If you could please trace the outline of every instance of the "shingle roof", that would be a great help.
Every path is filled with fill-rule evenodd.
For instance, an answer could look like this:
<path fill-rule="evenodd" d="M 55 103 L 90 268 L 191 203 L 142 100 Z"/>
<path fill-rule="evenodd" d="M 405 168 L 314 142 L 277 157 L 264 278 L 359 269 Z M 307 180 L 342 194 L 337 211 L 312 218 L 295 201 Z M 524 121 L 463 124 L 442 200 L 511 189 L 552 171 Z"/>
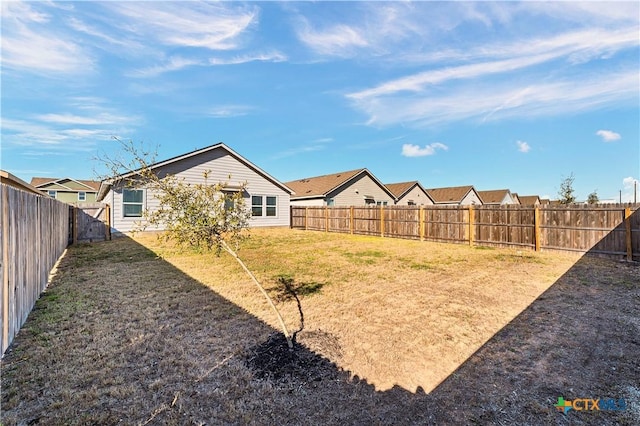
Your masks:
<path fill-rule="evenodd" d="M 435 203 L 457 203 L 461 202 L 468 193 L 474 188 L 471 184 L 466 186 L 438 188 L 426 189 L 427 193 L 431 196 Z"/>
<path fill-rule="evenodd" d="M 325 196 L 334 189 L 340 186 L 360 174 L 368 170 L 364 168 L 355 170 L 348 171 L 325 175 L 314 177 L 305 178 L 284 183 L 286 186 L 292 189 L 295 193 L 295 197 Z"/>
<path fill-rule="evenodd" d="M 46 184 L 53 183 L 66 180 L 72 180 L 80 183 L 87 186 L 93 190 L 98 191 L 101 183 L 97 181 L 89 180 L 82 180 L 70 178 L 61 178 L 39 177 L 32 177 L 30 184 L 35 187 L 39 187 Z"/>
<path fill-rule="evenodd" d="M 213 150 L 220 149 L 224 150 L 232 157 L 257 173 L 267 180 L 291 194 L 292 189 L 270 175 L 223 143 L 221 142 L 183 154 L 152 164 L 148 166 L 150 170 L 159 169 L 169 164 L 200 155 Z M 129 178 L 139 173 L 141 169 L 129 171 L 106 180 L 100 183 L 97 197 L 98 201 L 102 200 L 109 190 L 115 181 Z"/>
<path fill-rule="evenodd" d="M 530 195 L 528 196 L 519 196 L 520 202 L 523 205 L 534 205 L 536 201 L 541 202 L 540 198 L 536 195 Z"/>
<path fill-rule="evenodd" d="M 386 184 L 385 185 L 389 191 L 393 193 L 396 198 L 400 198 L 403 194 L 410 190 L 414 185 L 419 184 L 419 181 L 411 181 L 409 182 L 405 182 Z"/>
<path fill-rule="evenodd" d="M 510 191 L 507 189 L 498 189 L 500 190 L 476 191 L 484 204 L 499 204 L 503 201 L 505 197 Z"/>

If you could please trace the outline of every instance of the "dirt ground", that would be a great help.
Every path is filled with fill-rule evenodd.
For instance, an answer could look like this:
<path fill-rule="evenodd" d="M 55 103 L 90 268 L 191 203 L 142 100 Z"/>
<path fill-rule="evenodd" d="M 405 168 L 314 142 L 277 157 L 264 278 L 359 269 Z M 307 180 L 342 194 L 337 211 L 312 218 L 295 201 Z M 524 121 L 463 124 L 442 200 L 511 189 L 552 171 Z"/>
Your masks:
<path fill-rule="evenodd" d="M 637 264 L 592 258 L 367 237 L 285 230 L 256 230 L 239 253 L 275 296 L 278 278 L 287 277 L 299 286 L 306 324 L 292 353 L 277 332 L 277 321 L 258 291 L 229 256 L 193 253 L 168 246 L 149 236 L 71 247 L 49 286 L 2 361 L 1 424 L 577 424 L 639 424 L 640 415 L 640 268 Z M 624 401 L 624 410 L 599 410 L 559 412 L 554 406 L 561 396 L 564 400 L 589 399 Z M 278 303 L 291 331 L 299 326 L 295 302 Z"/>

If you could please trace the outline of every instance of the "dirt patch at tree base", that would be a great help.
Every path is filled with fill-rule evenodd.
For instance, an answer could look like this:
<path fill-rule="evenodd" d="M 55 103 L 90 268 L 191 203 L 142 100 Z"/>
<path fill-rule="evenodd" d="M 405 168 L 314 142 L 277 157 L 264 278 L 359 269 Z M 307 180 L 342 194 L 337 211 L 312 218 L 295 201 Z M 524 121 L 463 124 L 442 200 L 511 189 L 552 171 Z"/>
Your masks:
<path fill-rule="evenodd" d="M 328 360 L 310 351 L 299 343 L 293 342 L 293 348 L 289 348 L 286 337 L 281 333 L 272 333 L 265 342 L 248 349 L 244 359 L 246 366 L 254 373 L 256 378 L 269 381 L 274 384 L 285 384 L 289 386 L 299 384 L 304 384 L 312 382 L 320 382 L 324 380 L 336 380 L 339 376 L 335 365 Z"/>

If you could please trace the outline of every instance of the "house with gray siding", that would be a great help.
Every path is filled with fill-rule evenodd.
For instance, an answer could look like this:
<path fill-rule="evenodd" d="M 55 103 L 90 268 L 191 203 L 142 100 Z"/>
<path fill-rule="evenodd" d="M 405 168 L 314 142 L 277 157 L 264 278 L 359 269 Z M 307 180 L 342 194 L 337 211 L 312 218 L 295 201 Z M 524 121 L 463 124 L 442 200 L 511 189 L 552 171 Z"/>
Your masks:
<path fill-rule="evenodd" d="M 326 175 L 305 178 L 284 183 L 296 193 L 291 198 L 291 204 L 297 206 L 349 206 L 372 205 L 394 205 L 395 197 L 367 168 L 354 170 Z"/>
<path fill-rule="evenodd" d="M 247 207 L 252 211 L 250 227 L 279 226 L 290 226 L 290 198 L 293 191 L 285 185 L 221 142 L 214 145 L 150 165 L 151 170 L 160 177 L 171 175 L 187 183 L 204 184 L 207 173 L 207 182 L 216 183 L 224 183 L 231 192 L 246 184 L 244 195 Z M 147 210 L 151 212 L 159 208 L 159 202 L 152 189 L 148 188 L 125 185 L 126 180 L 135 176 L 135 172 L 130 172 L 102 182 L 96 200 L 111 205 L 111 214 L 112 234 L 132 232 L 140 222 L 144 220 L 143 213 Z"/>
<path fill-rule="evenodd" d="M 497 190 L 478 191 L 478 194 L 482 200 L 483 205 L 509 205 L 520 204 L 516 197 L 511 193 L 509 189 L 501 189 Z"/>
<path fill-rule="evenodd" d="M 482 205 L 482 200 L 475 189 L 471 184 L 467 186 L 449 187 L 427 189 L 426 190 L 436 205 Z"/>
<path fill-rule="evenodd" d="M 411 181 L 409 182 L 405 182 L 386 184 L 384 185 L 395 195 L 395 205 L 434 205 L 433 201 L 422 185 L 417 181 Z"/>

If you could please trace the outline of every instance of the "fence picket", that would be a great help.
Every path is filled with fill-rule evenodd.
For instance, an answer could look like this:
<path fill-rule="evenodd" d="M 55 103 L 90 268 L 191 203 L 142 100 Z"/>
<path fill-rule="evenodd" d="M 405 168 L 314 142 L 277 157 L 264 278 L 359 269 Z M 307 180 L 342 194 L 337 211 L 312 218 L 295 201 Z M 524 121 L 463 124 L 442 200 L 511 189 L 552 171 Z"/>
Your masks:
<path fill-rule="evenodd" d="M 2 330 L 0 344 L 3 354 L 26 319 L 47 284 L 49 273 L 57 260 L 61 256 L 68 244 L 69 228 L 69 212 L 68 205 L 54 199 L 26 192 L 4 184 L 0 184 L 0 198 L 2 205 L 0 213 L 0 224 L 1 240 L 0 249 L 2 286 L 1 290 L 2 300 L 0 316 L 2 320 Z"/>
<path fill-rule="evenodd" d="M 487 246 L 514 247 L 535 250 L 554 250 L 583 252 L 640 261 L 640 204 L 616 204 L 612 205 L 526 206 L 515 205 L 501 206 L 381 206 L 371 207 L 367 206 L 291 207 L 291 227 L 297 229 L 320 230 L 348 233 Z M 325 220 L 326 224 L 313 220 L 321 218 Z"/>

